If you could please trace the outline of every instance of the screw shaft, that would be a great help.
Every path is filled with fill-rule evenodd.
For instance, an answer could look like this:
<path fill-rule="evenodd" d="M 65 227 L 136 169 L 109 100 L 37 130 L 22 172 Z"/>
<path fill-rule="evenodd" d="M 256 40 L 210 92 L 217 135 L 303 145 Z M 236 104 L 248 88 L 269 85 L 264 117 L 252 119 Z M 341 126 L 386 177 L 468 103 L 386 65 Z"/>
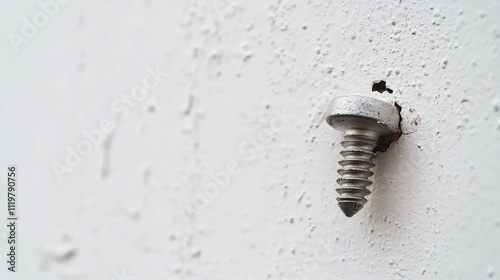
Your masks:
<path fill-rule="evenodd" d="M 337 199 L 339 206 L 347 217 L 351 217 L 361 209 L 367 201 L 364 197 L 372 193 L 366 188 L 373 183 L 368 178 L 374 174 L 370 169 L 375 166 L 372 159 L 376 156 L 373 151 L 377 143 L 378 137 L 378 133 L 365 129 L 350 129 L 345 131 L 344 138 L 341 144 L 345 149 L 339 153 L 345 158 L 338 163 L 343 167 L 337 171 L 341 176 L 336 182 L 341 186 L 335 190 L 340 194 Z"/>

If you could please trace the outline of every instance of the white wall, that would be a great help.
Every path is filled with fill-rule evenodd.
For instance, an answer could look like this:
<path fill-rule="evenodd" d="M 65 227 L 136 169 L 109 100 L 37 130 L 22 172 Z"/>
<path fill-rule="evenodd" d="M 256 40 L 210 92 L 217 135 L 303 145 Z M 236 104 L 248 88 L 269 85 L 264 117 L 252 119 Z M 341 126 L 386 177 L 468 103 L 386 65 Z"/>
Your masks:
<path fill-rule="evenodd" d="M 500 279 L 500 190 L 498 181 L 500 149 L 500 1 L 491 1 L 321 1 L 228 1 L 216 0 L 72 1 L 47 8 L 52 12 L 46 25 L 31 31 L 26 25 L 43 12 L 37 1 L 6 1 L 0 3 L 0 94 L 1 168 L 13 163 L 19 167 L 19 232 L 18 271 L 15 275 L 1 265 L 1 279 L 133 279 L 448 279 Z M 402 105 L 403 137 L 376 160 L 373 192 L 363 210 L 351 219 L 346 219 L 335 203 L 341 134 L 324 123 L 325 108 L 332 97 L 351 94 L 370 96 Z M 104 118 L 114 127 L 76 166 L 58 180 L 53 168 L 54 162 L 66 165 L 67 146 L 74 150 L 85 138 L 82 131 L 96 129 Z M 214 181 L 209 173 L 225 171 L 228 163 L 237 164 L 239 173 L 230 176 L 228 185 L 210 198 L 203 209 L 185 219 L 180 210 L 191 206 L 199 191 Z M 157 86 L 152 86 L 134 109 L 123 103 L 120 96 L 127 96 L 149 76 L 148 67 L 169 73 Z M 382 78 L 395 93 L 371 92 L 371 82 Z M 5 263 L 7 229 L 1 226 L 0 261 Z M 262 134 L 257 151 L 245 145 Z M 6 209 L 6 190 L 2 187 L 0 209 Z M 286 112 L 284 127 L 275 112 Z"/>

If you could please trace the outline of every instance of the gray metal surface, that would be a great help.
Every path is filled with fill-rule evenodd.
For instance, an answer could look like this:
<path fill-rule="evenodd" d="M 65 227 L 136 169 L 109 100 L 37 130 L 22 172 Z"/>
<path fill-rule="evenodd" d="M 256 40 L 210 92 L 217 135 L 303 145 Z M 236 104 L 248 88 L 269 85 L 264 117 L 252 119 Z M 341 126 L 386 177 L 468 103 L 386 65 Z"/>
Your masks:
<path fill-rule="evenodd" d="M 385 136 L 394 134 L 398 131 L 400 115 L 396 107 L 388 103 L 372 98 L 360 96 L 343 96 L 332 99 L 326 118 L 327 123 L 334 128 L 344 132 L 344 140 L 340 143 L 345 149 L 340 152 L 344 159 L 338 162 L 343 167 L 337 171 L 341 176 L 336 182 L 341 186 L 335 190 L 340 194 L 337 199 L 339 207 L 347 217 L 351 217 L 361 209 L 367 201 L 365 197 L 371 193 L 366 187 L 373 183 L 368 179 L 374 174 L 370 169 L 374 166 L 373 159 L 375 156 L 374 149 L 380 136 Z"/>

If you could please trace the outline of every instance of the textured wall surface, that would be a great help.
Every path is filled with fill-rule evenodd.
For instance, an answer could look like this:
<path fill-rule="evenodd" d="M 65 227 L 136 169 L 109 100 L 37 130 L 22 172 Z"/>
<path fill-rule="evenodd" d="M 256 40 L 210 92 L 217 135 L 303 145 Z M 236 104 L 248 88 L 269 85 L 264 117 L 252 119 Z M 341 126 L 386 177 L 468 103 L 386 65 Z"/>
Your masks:
<path fill-rule="evenodd" d="M 6 271 L 7 229 L 0 226 L 0 279 L 112 279 L 117 280 L 182 279 L 500 279 L 500 190 L 497 176 L 500 171 L 500 1 L 318 1 L 296 0 L 268 1 L 193 0 L 93 1 L 7 1 L 0 3 L 0 117 L 2 169 L 13 163 L 19 165 L 18 273 Z M 403 137 L 377 158 L 372 192 L 364 209 L 350 220 L 336 206 L 336 183 L 341 135 L 323 122 L 328 101 L 337 95 L 361 94 L 401 105 Z M 373 80 L 385 80 L 394 93 L 370 91 Z M 6 189 L 0 192 L 1 214 L 6 208 Z"/>

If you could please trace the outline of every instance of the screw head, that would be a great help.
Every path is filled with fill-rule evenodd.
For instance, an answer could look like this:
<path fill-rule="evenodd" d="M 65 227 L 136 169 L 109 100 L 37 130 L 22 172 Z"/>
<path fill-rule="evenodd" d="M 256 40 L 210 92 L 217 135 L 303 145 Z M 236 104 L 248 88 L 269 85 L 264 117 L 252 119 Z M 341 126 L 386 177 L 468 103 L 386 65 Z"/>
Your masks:
<path fill-rule="evenodd" d="M 381 136 L 395 134 L 399 126 L 399 113 L 395 106 L 380 100 L 368 97 L 352 95 L 353 96 L 342 96 L 334 98 L 330 103 L 329 109 L 327 113 L 326 120 L 329 125 L 338 130 L 343 131 L 350 129 L 371 127 L 369 128 Z"/>

